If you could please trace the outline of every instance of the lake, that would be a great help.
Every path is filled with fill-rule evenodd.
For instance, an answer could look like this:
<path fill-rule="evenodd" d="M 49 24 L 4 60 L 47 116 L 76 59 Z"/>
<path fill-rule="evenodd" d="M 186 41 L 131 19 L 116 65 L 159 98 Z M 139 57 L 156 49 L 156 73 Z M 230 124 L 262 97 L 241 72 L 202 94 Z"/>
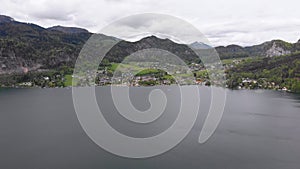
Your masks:
<path fill-rule="evenodd" d="M 300 165 L 300 95 L 282 92 L 261 90 L 227 90 L 227 96 L 226 105 L 222 120 L 213 136 L 204 144 L 198 144 L 198 138 L 210 104 L 210 87 L 200 87 L 200 113 L 192 130 L 180 144 L 171 150 L 161 155 L 145 159 L 130 159 L 116 156 L 105 151 L 95 144 L 87 135 L 82 128 L 78 120 L 73 106 L 72 95 L 72 90 L 67 88 L 59 89 L 0 89 L 0 169 L 7 169 L 130 169 L 164 169 L 168 168 L 177 169 L 197 169 L 201 168 L 208 169 L 298 169 Z M 165 91 L 168 101 L 164 114 L 158 119 L 152 123 L 141 125 L 130 122 L 120 116 L 113 104 L 109 87 L 97 87 L 96 91 L 98 103 L 106 119 L 116 130 L 129 136 L 142 137 L 147 137 L 156 135 L 167 129 L 177 117 L 180 99 L 179 92 L 172 86 L 159 87 Z M 130 88 L 131 101 L 138 110 L 145 110 L 149 108 L 148 95 L 152 88 L 148 87 Z"/>

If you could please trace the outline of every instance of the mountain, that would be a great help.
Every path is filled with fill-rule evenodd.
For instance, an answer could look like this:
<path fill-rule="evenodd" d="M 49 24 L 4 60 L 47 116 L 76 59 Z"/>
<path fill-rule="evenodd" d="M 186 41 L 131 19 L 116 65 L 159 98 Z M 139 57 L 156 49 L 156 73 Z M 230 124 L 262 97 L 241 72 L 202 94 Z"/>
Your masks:
<path fill-rule="evenodd" d="M 24 69 L 27 71 L 45 71 L 59 68 L 64 66 L 73 67 L 80 51 L 84 44 L 92 34 L 84 29 L 78 28 L 57 26 L 49 28 L 44 28 L 35 24 L 18 22 L 7 16 L 1 16 L 0 31 L 0 74 L 24 73 Z M 120 41 L 106 56 L 111 62 L 121 62 L 124 58 L 130 54 L 143 49 L 155 48 L 159 48 L 170 51 L 180 57 L 187 62 L 197 62 L 200 60 L 197 56 L 187 45 L 174 43 L 174 42 L 168 39 L 161 39 L 154 36 L 144 38 L 139 41 L 135 42 Z"/>
<path fill-rule="evenodd" d="M 247 47 L 243 47 L 236 45 L 230 45 L 226 47 L 222 46 L 214 48 L 218 51 L 218 52 L 221 59 L 239 58 L 248 57 L 270 57 L 286 55 L 300 51 L 300 46 L 299 41 L 296 43 L 290 43 L 280 40 L 275 40 L 267 42 L 257 45 Z"/>
<path fill-rule="evenodd" d="M 66 33 L 61 31 L 53 31 L 34 24 L 18 22 L 9 17 L 1 16 L 0 29 L 0 74 L 21 73 L 26 69 L 30 71 L 38 71 L 52 69 L 63 66 L 73 66 L 78 55 L 83 45 L 91 35 L 91 33 L 87 32 Z"/>
<path fill-rule="evenodd" d="M 287 55 L 295 52 L 298 50 L 295 48 L 295 44 L 290 43 L 280 40 L 274 40 L 272 41 L 263 43 L 263 44 L 245 48 L 248 53 L 249 51 L 249 55 L 252 56 L 265 56 L 269 57 Z"/>
<path fill-rule="evenodd" d="M 8 16 L 0 15 L 0 23 L 4 23 L 13 22 L 14 20 L 14 19 Z"/>
<path fill-rule="evenodd" d="M 74 33 L 88 33 L 90 32 L 85 29 L 73 27 L 67 27 L 59 26 L 55 26 L 53 27 L 47 28 L 47 30 L 54 31 L 60 31 L 60 32 L 73 34 Z"/>
<path fill-rule="evenodd" d="M 186 45 L 182 44 L 178 44 L 174 42 L 169 39 L 161 39 L 154 36 L 149 36 L 135 42 L 121 41 L 117 44 L 108 52 L 106 57 L 109 61 L 114 62 L 122 62 L 125 57 L 128 56 L 133 53 L 144 49 L 156 48 L 168 51 L 178 56 L 183 60 L 186 62 L 199 62 L 200 60 L 198 56 Z"/>
<path fill-rule="evenodd" d="M 245 50 L 243 47 L 236 45 L 230 45 L 225 47 L 223 46 L 217 47 L 215 48 L 219 55 L 221 59 L 225 59 L 236 58 L 248 57 L 249 55 Z"/>
<path fill-rule="evenodd" d="M 193 48 L 194 49 L 211 49 L 212 47 L 202 42 L 194 42 L 190 44 L 189 47 Z"/>
<path fill-rule="evenodd" d="M 81 28 L 57 26 L 45 28 L 35 24 L 19 22 L 8 16 L 0 15 L 0 74 L 24 73 L 24 70 L 28 71 L 44 71 L 58 69 L 64 66 L 73 67 L 77 57 L 82 47 L 92 34 L 86 30 Z M 199 50 L 203 50 L 203 53 L 210 51 L 210 46 L 201 42 L 195 42 L 188 45 L 175 43 L 169 39 L 161 39 L 154 36 L 150 36 L 135 42 L 130 42 L 122 40 L 109 51 L 106 57 L 110 62 L 120 62 L 127 56 L 140 50 L 152 48 L 158 48 L 169 51 L 178 56 L 186 62 L 200 62 L 200 60 L 191 48 Z M 255 46 L 243 47 L 237 45 L 221 46 L 215 48 L 219 54 L 220 58 L 224 59 L 250 57 L 271 57 L 285 55 L 300 51 L 300 40 L 296 43 L 290 43 L 279 40 L 275 40 L 263 43 Z"/>
<path fill-rule="evenodd" d="M 299 39 L 297 43 L 295 43 L 295 46 L 296 50 L 300 51 L 298 50 L 300 50 L 300 41 Z"/>

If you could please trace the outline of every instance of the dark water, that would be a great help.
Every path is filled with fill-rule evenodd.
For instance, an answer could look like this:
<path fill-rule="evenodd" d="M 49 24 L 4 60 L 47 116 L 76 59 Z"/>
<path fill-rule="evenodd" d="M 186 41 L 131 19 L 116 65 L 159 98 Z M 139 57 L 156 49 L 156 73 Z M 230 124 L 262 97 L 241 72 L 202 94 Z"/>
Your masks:
<path fill-rule="evenodd" d="M 228 91 L 226 107 L 222 120 L 215 134 L 204 144 L 198 144 L 198 139 L 210 102 L 209 88 L 203 87 L 200 89 L 201 95 L 201 113 L 198 117 L 196 124 L 185 140 L 169 152 L 156 157 L 145 159 L 129 159 L 115 156 L 103 150 L 90 140 L 81 127 L 77 119 L 72 102 L 72 93 L 70 89 L 0 89 L 0 169 L 6 169 L 139 169 L 164 169 L 168 168 L 179 169 L 289 169 L 300 169 L 300 95 L 269 91 Z M 127 135 L 139 137 L 147 137 L 155 135 L 167 129 L 172 123 L 176 117 L 180 98 L 178 92 L 171 87 L 162 87 L 166 92 L 171 104 L 166 107 L 166 111 L 162 117 L 156 121 L 147 125 L 136 126 L 137 124 L 131 123 L 122 118 L 116 111 L 109 96 L 109 87 L 102 87 L 97 89 L 97 96 L 100 107 L 105 113 L 105 117 L 115 129 Z M 146 110 L 149 106 L 147 95 L 151 88 L 131 88 L 132 101 L 138 110 Z"/>

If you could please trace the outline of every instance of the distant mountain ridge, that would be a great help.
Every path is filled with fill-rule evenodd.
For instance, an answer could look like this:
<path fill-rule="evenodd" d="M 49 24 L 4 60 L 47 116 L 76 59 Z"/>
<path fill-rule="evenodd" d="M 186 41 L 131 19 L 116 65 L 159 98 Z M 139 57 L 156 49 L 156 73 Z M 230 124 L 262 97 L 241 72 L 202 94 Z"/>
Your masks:
<path fill-rule="evenodd" d="M 212 48 L 212 47 L 202 42 L 197 42 L 199 41 L 195 42 L 194 42 L 189 45 L 191 47 L 195 49 L 208 49 Z"/>
<path fill-rule="evenodd" d="M 68 27 L 58 26 L 54 26 L 46 29 L 48 30 L 55 31 L 59 31 L 65 33 L 89 33 L 89 31 L 85 29 L 73 27 Z"/>
<path fill-rule="evenodd" d="M 225 59 L 235 58 L 250 57 L 269 57 L 285 55 L 293 53 L 300 51 L 300 40 L 296 43 L 290 43 L 280 40 L 275 40 L 267 42 L 257 45 L 247 47 L 243 47 L 236 45 L 230 45 L 225 47 L 223 46 L 218 47 L 214 48 L 219 52 L 220 58 Z"/>

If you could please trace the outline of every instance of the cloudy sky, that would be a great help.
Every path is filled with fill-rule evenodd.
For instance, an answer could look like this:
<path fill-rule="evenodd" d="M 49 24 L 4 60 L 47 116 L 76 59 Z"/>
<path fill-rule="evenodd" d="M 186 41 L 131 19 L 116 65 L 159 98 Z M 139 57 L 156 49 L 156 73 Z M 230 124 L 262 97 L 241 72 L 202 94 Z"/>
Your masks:
<path fill-rule="evenodd" d="M 0 14 L 8 15 L 20 21 L 35 23 L 45 27 L 48 27 L 56 25 L 73 26 L 85 28 L 92 32 L 97 32 L 103 27 L 123 17 L 141 13 L 158 13 L 172 15 L 188 21 L 200 30 L 214 46 L 221 45 L 238 44 L 244 46 L 257 44 L 274 39 L 280 39 L 295 43 L 300 37 L 300 12 L 299 8 L 300 4 L 300 0 L 250 0 L 246 1 L 242 0 L 0 0 Z"/>

